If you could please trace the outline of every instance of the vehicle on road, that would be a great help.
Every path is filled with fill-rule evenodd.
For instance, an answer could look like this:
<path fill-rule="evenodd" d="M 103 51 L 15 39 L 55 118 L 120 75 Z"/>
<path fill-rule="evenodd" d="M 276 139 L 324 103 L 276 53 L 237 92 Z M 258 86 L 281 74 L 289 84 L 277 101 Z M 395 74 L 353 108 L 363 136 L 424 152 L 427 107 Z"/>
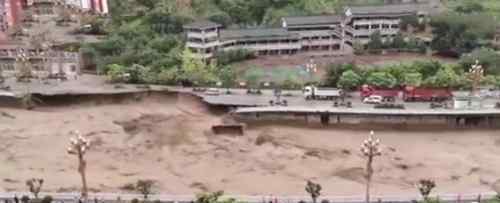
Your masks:
<path fill-rule="evenodd" d="M 215 96 L 221 95 L 220 94 L 220 90 L 216 88 L 208 88 L 205 92 L 206 95 Z"/>
<path fill-rule="evenodd" d="M 404 89 L 403 96 L 403 100 L 406 102 L 420 101 L 423 102 L 440 102 L 444 101 L 449 100 L 453 97 L 452 91 L 448 89 L 444 88 L 423 88 L 410 86 L 406 86 Z"/>
<path fill-rule="evenodd" d="M 341 89 L 333 88 L 319 88 L 315 86 L 307 86 L 303 89 L 303 93 L 306 100 L 311 100 L 309 99 L 316 100 L 333 100 L 339 98 L 343 96 L 343 92 Z"/>
<path fill-rule="evenodd" d="M 383 97 L 379 95 L 372 95 L 368 97 L 366 97 L 363 99 L 363 103 L 370 104 L 381 104 L 383 101 Z"/>
<path fill-rule="evenodd" d="M 362 100 L 363 101 L 364 99 L 373 95 L 381 96 L 383 102 L 394 102 L 399 95 L 400 91 L 399 89 L 389 88 L 384 88 L 367 85 L 363 85 L 360 92 Z"/>

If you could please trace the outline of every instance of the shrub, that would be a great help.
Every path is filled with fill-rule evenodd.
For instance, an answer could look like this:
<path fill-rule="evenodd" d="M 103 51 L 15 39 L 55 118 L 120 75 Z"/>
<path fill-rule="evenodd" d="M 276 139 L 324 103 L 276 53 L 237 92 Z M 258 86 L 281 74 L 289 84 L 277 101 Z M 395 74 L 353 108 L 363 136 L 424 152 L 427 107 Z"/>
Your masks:
<path fill-rule="evenodd" d="M 127 76 L 126 67 L 118 64 L 111 64 L 107 66 L 107 74 L 106 74 L 109 81 L 115 83 L 126 82 L 127 80 Z"/>
<path fill-rule="evenodd" d="M 353 50 L 355 55 L 361 55 L 365 54 L 366 50 L 364 45 L 360 42 L 359 41 L 355 41 L 353 44 Z"/>
<path fill-rule="evenodd" d="M 21 198 L 21 202 L 24 203 L 29 203 L 30 199 L 27 195 L 23 195 Z"/>
<path fill-rule="evenodd" d="M 51 203 L 53 200 L 52 196 L 48 195 L 46 196 L 42 199 L 41 203 Z"/>
<path fill-rule="evenodd" d="M 300 88 L 304 85 L 299 81 L 297 80 L 287 79 L 282 82 L 281 87 L 284 89 L 302 89 Z"/>

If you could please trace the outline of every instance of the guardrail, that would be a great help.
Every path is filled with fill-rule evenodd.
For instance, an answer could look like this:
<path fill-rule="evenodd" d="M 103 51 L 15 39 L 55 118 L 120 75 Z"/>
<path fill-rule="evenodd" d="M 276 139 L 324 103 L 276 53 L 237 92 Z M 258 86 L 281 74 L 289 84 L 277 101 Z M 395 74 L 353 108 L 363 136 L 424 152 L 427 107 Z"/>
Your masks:
<path fill-rule="evenodd" d="M 240 195 L 225 195 L 221 199 L 234 198 L 239 202 L 256 203 L 296 203 L 300 202 L 307 203 L 311 202 L 311 196 L 284 196 L 264 195 L 260 196 Z M 498 194 L 494 192 L 486 192 L 484 193 L 456 194 L 439 194 L 431 195 L 432 198 L 437 198 L 442 202 L 451 202 L 461 203 L 478 202 L 495 198 Z M 114 193 L 91 193 L 88 197 L 88 202 L 115 202 L 129 201 L 133 199 L 143 200 L 143 196 L 140 194 Z M 372 202 L 396 203 L 407 203 L 419 201 L 422 201 L 422 196 L 415 194 L 409 195 L 374 195 L 371 199 Z M 156 194 L 148 195 L 148 199 L 153 201 L 158 200 L 162 202 L 169 202 L 180 203 L 191 202 L 196 199 L 195 195 L 178 195 Z M 322 196 L 319 198 L 319 202 L 326 201 L 330 203 L 361 203 L 365 202 L 364 196 Z M 80 193 L 40 193 L 39 197 L 50 195 L 55 202 L 61 202 L 68 203 L 79 202 Z M 9 192 L 7 193 L 0 193 L 0 200 L 12 200 L 16 195 L 19 199 L 23 196 L 26 195 L 32 198 L 33 196 L 28 192 Z"/>

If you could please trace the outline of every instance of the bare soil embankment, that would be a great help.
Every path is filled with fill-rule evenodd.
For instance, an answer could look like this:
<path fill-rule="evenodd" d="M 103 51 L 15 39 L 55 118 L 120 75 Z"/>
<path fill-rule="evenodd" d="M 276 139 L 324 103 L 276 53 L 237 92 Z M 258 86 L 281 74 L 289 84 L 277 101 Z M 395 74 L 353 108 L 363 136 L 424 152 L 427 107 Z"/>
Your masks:
<path fill-rule="evenodd" d="M 304 184 L 309 178 L 324 185 L 323 195 L 360 195 L 363 190 L 363 171 L 364 161 L 359 152 L 359 145 L 368 134 L 367 130 L 351 129 L 319 128 L 271 123 L 264 125 L 251 125 L 243 137 L 214 135 L 210 131 L 210 127 L 225 120 L 224 116 L 214 112 L 193 96 L 152 94 L 148 96 L 113 99 L 106 98 L 72 99 L 68 102 L 47 104 L 33 111 L 0 107 L 0 164 L 0 191 L 26 190 L 24 182 L 29 177 L 45 178 L 44 191 L 75 191 L 80 185 L 76 158 L 65 153 L 71 130 L 79 130 L 93 141 L 93 146 L 87 155 L 89 184 L 93 191 L 110 192 L 124 190 L 126 185 L 141 179 L 152 179 L 157 181 L 156 193 L 184 194 L 221 189 L 233 194 L 284 194 L 305 195 Z M 383 155 L 375 161 L 374 193 L 382 194 L 417 193 L 413 185 L 419 178 L 431 178 L 437 181 L 437 192 L 469 193 L 490 190 L 488 185 L 500 177 L 500 131 L 471 130 L 467 131 L 405 131 L 388 129 L 375 132 L 383 144 Z"/>

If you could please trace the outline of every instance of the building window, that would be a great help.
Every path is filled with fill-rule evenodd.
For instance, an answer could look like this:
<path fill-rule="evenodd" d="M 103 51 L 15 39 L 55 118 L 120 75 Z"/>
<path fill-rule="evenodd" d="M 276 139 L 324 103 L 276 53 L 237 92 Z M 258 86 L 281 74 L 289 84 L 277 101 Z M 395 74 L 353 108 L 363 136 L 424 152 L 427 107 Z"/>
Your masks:
<path fill-rule="evenodd" d="M 76 65 L 72 65 L 70 66 L 71 72 L 76 72 L 77 70 Z"/>
<path fill-rule="evenodd" d="M 396 29 L 400 28 L 399 27 L 399 25 L 398 24 L 395 24 L 391 25 L 391 28 Z"/>

